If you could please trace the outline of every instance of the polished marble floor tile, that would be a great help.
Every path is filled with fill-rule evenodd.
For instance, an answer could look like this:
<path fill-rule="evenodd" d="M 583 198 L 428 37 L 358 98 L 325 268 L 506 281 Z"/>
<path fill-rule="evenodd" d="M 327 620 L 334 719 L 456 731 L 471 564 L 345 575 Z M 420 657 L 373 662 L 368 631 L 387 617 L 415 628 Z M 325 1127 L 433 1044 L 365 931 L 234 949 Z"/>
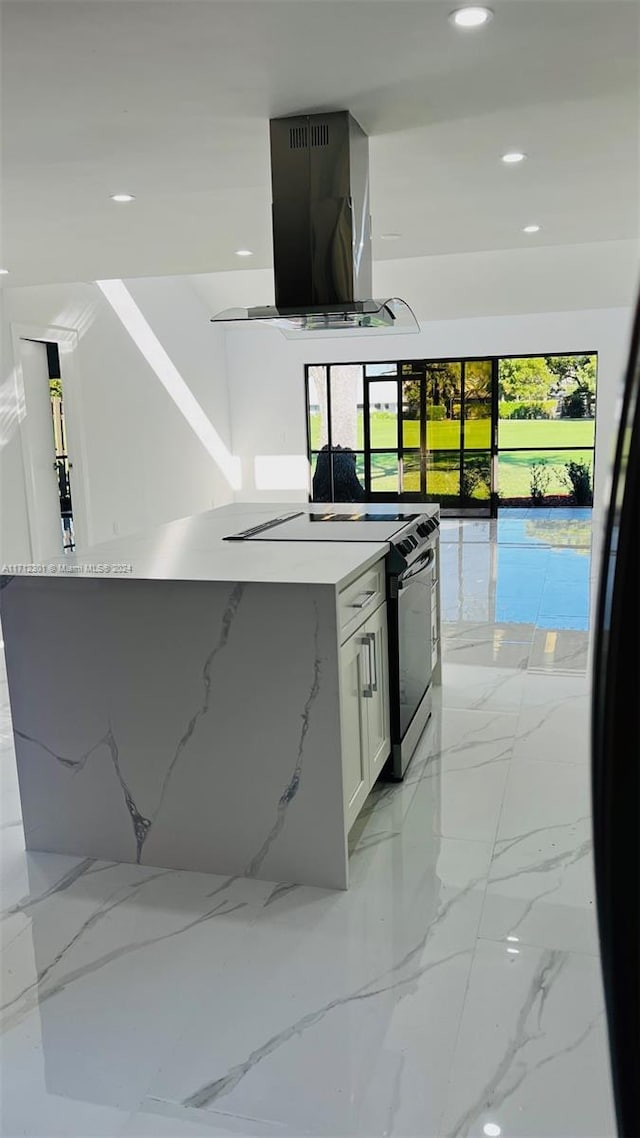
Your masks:
<path fill-rule="evenodd" d="M 243 880 L 227 889 L 223 878 L 86 862 L 73 880 L 30 909 L 23 931 L 9 942 L 2 955 L 4 979 L 0 1021 L 4 1060 L 10 1066 L 44 1068 L 48 1092 L 132 1111 L 138 1103 L 171 1042 L 197 1008 L 199 986 L 208 982 L 212 959 L 221 975 L 247 937 L 253 918 L 257 883 Z M 9 1095 L 2 1108 L 10 1110 L 13 1102 Z M 260 888 L 260 901 L 269 884 Z"/>
<path fill-rule="evenodd" d="M 476 767 L 483 767 L 510 759 L 512 750 L 514 734 L 517 719 L 513 714 L 446 707 L 439 710 L 439 720 L 431 747 L 423 752 L 421 743 L 415 757 L 420 759 L 424 752 L 430 758 L 439 758 L 443 769 L 448 772 Z M 428 742 L 429 736 L 423 738 Z"/>
<path fill-rule="evenodd" d="M 493 637 L 475 640 L 468 637 L 446 638 L 443 644 L 443 659 L 454 663 L 465 664 L 475 664 L 487 667 L 501 667 L 511 669 L 526 669 L 529 661 L 530 647 L 528 643 L 506 641 L 501 635 L 494 633 Z"/>
<path fill-rule="evenodd" d="M 499 543 L 503 542 L 514 545 L 545 546 L 552 548 L 589 548 L 592 540 L 593 528 L 592 511 L 576 516 L 564 514 L 557 518 L 555 510 L 542 517 L 534 510 L 527 518 L 513 518 L 510 511 L 501 511 L 496 522 L 491 523 L 495 528 L 492 534 Z"/>
<path fill-rule="evenodd" d="M 445 641 L 450 644 L 453 640 L 464 639 L 469 639 L 477 641 L 488 640 L 492 642 L 497 638 L 500 642 L 532 645 L 536 629 L 535 624 L 527 624 L 523 622 L 502 623 L 497 621 L 487 620 L 481 621 L 463 621 L 451 620 L 443 622 L 442 634 Z"/>
<path fill-rule="evenodd" d="M 590 760 L 590 675 L 585 672 L 579 674 L 555 672 L 549 674 L 529 672 L 526 677 L 522 704 L 517 724 L 513 755 L 514 759 L 546 762 L 553 760 L 562 763 L 572 763 L 587 767 Z"/>
<path fill-rule="evenodd" d="M 590 806 L 588 776 L 585 768 L 567 764 L 521 762 L 511 764 L 493 855 L 481 925 L 481 936 L 496 940 L 507 938 L 549 948 L 597 953 Z"/>
<path fill-rule="evenodd" d="M 484 904 L 480 935 L 489 939 L 519 941 L 542 947 L 598 954 L 592 855 L 591 822 L 586 817 L 578 821 L 560 824 L 524 835 L 517 839 L 497 843 Z"/>
<path fill-rule="evenodd" d="M 412 811 L 431 814 L 434 831 L 442 837 L 464 839 L 476 842 L 492 842 L 495 835 L 507 778 L 509 762 L 507 758 L 497 761 L 491 760 L 486 763 L 450 770 L 439 760 L 434 760 L 431 777 L 423 779 L 419 785 L 412 803 Z"/>
<path fill-rule="evenodd" d="M 525 761 L 511 764 L 506 786 L 492 860 L 480 934 L 494 940 L 511 936 L 533 945 L 594 953 L 598 952 L 595 916 L 589 776 L 587 766 Z"/>
<path fill-rule="evenodd" d="M 325 900 L 318 915 L 307 889 L 305 905 L 296 889 L 268 908 L 254 926 L 263 959 L 263 973 L 248 980 L 249 971 L 239 968 L 245 979 L 221 991 L 211 988 L 203 993 L 201 1007 L 150 1089 L 148 1094 L 204 1111 L 221 1111 L 287 1125 L 289 1132 L 380 1134 L 435 1131 L 456 1036 L 484 892 L 487 847 L 477 851 L 473 843 L 443 843 L 434 865 L 418 868 L 407 841 L 369 848 L 371 888 L 357 889 L 358 902 Z M 216 1024 L 229 1008 L 224 1038 Z M 303 938 L 304 922 L 313 935 Z"/>
<path fill-rule="evenodd" d="M 586 673 L 590 661 L 588 632 L 583 630 L 549 630 L 538 628 L 534 635 L 529 662 L 529 668 L 548 672 L 563 671 Z"/>
<path fill-rule="evenodd" d="M 588 765 L 550 762 L 513 761 L 510 767 L 496 842 L 496 850 L 500 850 L 501 842 L 512 842 L 533 831 L 580 820 L 590 815 L 590 771 Z"/>
<path fill-rule="evenodd" d="M 589 607 L 589 594 L 585 584 L 585 591 L 579 592 L 570 587 L 561 587 L 559 582 L 554 581 L 550 584 L 546 585 L 542 594 L 539 611 L 539 623 L 544 627 L 556 620 L 560 628 L 566 627 L 564 623 L 564 617 L 580 618 L 584 622 L 582 626 L 586 631 L 588 627 Z"/>
<path fill-rule="evenodd" d="M 471 710 L 514 712 L 520 711 L 523 695 L 525 676 L 521 669 L 460 664 L 445 659 L 443 665 L 443 699 L 445 706 Z"/>
<path fill-rule="evenodd" d="M 402 784 L 378 782 L 350 835 L 350 888 L 347 892 L 117 865 L 47 854 L 25 854 L 4 678 L 0 667 L 0 955 L 3 971 L 0 1030 L 3 1075 L 1 1129 L 5 1135 L 150 1138 L 195 1136 L 399 1135 L 415 1138 L 482 1138 L 490 1121 L 508 1138 L 610 1138 L 613 1133 L 593 897 L 589 786 L 589 609 L 596 573 L 589 560 L 590 516 L 550 510 L 503 514 L 498 521 L 444 519 L 442 530 L 443 690 Z"/>
<path fill-rule="evenodd" d="M 546 575 L 551 555 L 551 551 L 547 547 L 541 546 L 511 545 L 505 542 L 497 547 L 497 587 L 504 596 L 510 593 L 519 594 L 524 591 L 542 593 L 545 587 Z"/>
<path fill-rule="evenodd" d="M 538 620 L 539 626 L 546 630 L 585 631 L 589 628 L 591 621 L 591 617 L 589 614 L 577 615 L 576 614 L 566 615 L 555 613 L 540 613 Z"/>
<path fill-rule="evenodd" d="M 616 1133 L 609 1089 L 608 1062 L 599 963 L 596 957 L 541 948 L 480 940 L 477 944 L 448 1093 L 448 1101 L 438 1134 L 450 1138 L 483 1138 L 485 1126 L 494 1125 L 511 1138 L 611 1138 Z"/>
<path fill-rule="evenodd" d="M 401 787 L 382 784 L 371 813 L 364 812 L 368 829 L 362 832 L 362 840 L 369 840 L 369 834 L 376 831 L 380 842 L 384 831 L 401 832 L 405 840 L 414 835 L 423 845 L 427 840 L 427 829 L 439 837 L 490 843 L 494 838 L 511 756 L 516 717 L 512 715 L 443 708 L 436 731 L 426 733 Z"/>
<path fill-rule="evenodd" d="M 489 542 L 496 531 L 496 521 L 489 519 L 469 519 L 463 520 L 451 518 L 442 518 L 441 523 L 441 531 L 442 541 L 449 542 L 462 542 L 466 543 L 481 542 L 485 543 Z"/>
<path fill-rule="evenodd" d="M 286 1138 L 288 1129 L 279 1125 L 207 1110 L 206 1114 L 199 1110 L 148 1098 L 143 1104 L 142 1108 L 130 1117 L 117 1136 L 123 1138 L 272 1138 Z"/>

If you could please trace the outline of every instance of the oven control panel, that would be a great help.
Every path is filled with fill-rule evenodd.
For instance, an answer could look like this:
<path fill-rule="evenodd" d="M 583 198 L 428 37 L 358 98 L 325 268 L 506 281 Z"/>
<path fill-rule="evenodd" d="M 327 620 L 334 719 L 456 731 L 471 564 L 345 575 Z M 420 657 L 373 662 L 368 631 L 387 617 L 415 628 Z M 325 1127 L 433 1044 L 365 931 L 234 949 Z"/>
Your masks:
<path fill-rule="evenodd" d="M 427 548 L 434 545 L 438 538 L 439 518 L 420 515 L 398 533 L 397 537 L 392 540 L 388 568 L 392 575 L 402 573 L 406 568 L 423 555 Z"/>

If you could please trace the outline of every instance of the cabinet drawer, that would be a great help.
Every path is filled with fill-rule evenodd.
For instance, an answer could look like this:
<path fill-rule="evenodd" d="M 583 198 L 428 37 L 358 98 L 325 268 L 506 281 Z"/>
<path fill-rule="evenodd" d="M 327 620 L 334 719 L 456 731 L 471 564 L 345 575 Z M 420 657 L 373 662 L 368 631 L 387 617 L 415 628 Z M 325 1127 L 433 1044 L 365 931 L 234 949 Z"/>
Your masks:
<path fill-rule="evenodd" d="M 338 619 L 341 643 L 345 641 L 359 625 L 365 621 L 385 599 L 385 561 L 383 559 L 342 590 L 338 598 Z"/>

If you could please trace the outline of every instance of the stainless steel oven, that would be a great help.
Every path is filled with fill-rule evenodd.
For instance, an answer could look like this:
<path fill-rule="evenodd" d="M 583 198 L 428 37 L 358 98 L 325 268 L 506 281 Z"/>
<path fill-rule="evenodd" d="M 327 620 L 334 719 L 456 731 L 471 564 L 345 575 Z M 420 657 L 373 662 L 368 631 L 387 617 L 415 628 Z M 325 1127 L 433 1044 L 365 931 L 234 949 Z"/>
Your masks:
<path fill-rule="evenodd" d="M 428 543 L 422 546 L 416 558 L 405 568 L 396 573 L 391 569 L 388 578 L 388 610 L 389 620 L 392 752 L 387 771 L 393 778 L 402 779 L 420 737 L 430 717 L 432 706 L 431 689 L 433 673 L 439 647 L 437 643 L 437 553 L 438 531 L 435 530 Z"/>

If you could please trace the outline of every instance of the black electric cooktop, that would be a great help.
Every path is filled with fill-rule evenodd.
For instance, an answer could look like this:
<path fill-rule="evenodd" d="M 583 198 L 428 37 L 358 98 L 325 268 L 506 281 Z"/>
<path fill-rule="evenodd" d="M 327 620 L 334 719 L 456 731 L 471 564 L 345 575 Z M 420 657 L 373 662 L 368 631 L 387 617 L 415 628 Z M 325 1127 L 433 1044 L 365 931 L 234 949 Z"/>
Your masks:
<path fill-rule="evenodd" d="M 352 514 L 346 513 L 310 513 L 308 516 L 310 522 L 369 522 L 392 521 L 403 521 L 408 522 L 414 520 L 418 514 L 396 513 L 357 513 Z"/>

